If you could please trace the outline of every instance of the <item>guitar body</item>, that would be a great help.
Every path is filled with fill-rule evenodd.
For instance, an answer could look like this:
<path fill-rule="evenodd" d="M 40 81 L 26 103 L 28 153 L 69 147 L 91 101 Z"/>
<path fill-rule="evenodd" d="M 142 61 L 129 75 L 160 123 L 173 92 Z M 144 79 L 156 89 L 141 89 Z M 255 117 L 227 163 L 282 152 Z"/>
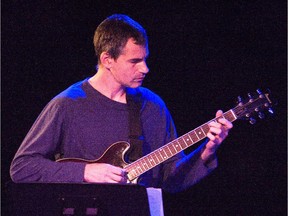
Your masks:
<path fill-rule="evenodd" d="M 125 153 L 129 150 L 130 146 L 130 145 L 128 142 L 120 141 L 111 145 L 103 154 L 99 159 L 93 160 L 88 160 L 77 158 L 65 158 L 57 160 L 57 162 L 73 162 L 92 163 L 104 163 L 123 168 L 129 164 L 125 162 L 124 157 Z"/>

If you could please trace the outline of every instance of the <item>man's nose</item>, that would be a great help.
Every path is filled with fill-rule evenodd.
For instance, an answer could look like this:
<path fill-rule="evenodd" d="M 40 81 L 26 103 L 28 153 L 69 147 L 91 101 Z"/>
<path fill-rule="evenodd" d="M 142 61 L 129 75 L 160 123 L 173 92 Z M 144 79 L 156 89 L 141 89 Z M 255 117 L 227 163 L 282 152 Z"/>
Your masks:
<path fill-rule="evenodd" d="M 149 69 L 146 62 L 143 62 L 140 67 L 140 72 L 146 74 L 149 72 Z"/>

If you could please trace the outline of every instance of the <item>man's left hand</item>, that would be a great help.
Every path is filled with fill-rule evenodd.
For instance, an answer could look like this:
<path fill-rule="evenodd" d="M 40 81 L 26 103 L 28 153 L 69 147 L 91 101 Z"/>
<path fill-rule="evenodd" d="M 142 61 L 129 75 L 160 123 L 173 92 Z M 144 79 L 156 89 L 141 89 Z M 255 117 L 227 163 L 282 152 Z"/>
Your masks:
<path fill-rule="evenodd" d="M 225 138 L 228 136 L 229 131 L 233 126 L 233 124 L 229 121 L 223 117 L 224 118 L 220 117 L 223 116 L 223 112 L 220 110 L 218 110 L 216 114 L 217 122 L 215 121 L 209 123 L 210 129 L 208 133 L 207 134 L 207 138 L 208 136 L 209 140 L 205 146 L 203 151 L 201 155 L 201 158 L 204 160 L 208 160 L 211 156 L 215 154 L 216 151 Z"/>

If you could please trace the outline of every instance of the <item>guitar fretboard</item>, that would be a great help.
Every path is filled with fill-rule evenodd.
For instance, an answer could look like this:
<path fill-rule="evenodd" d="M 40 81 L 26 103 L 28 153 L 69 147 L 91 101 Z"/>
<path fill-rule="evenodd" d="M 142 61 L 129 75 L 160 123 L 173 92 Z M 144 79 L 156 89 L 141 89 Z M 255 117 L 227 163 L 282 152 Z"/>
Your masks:
<path fill-rule="evenodd" d="M 237 119 L 232 109 L 223 114 L 221 117 L 215 118 L 187 133 L 172 141 L 158 149 L 152 152 L 132 163 L 125 167 L 126 172 L 127 170 L 129 180 L 131 181 L 139 176 L 149 170 L 170 158 L 178 153 L 183 150 L 195 144 L 206 137 L 209 130 L 209 123 L 215 121 L 216 121 L 220 118 L 224 118 L 232 122 Z"/>

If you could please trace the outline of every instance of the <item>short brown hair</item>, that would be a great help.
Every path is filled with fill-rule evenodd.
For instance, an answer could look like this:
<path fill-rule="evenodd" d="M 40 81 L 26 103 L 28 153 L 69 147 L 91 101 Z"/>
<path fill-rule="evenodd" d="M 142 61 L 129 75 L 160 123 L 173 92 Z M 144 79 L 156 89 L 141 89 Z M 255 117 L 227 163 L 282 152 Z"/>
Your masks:
<path fill-rule="evenodd" d="M 121 53 L 122 50 L 127 43 L 128 39 L 133 38 L 136 44 L 146 46 L 148 49 L 148 41 L 146 32 L 144 28 L 140 24 L 129 17 L 130 16 L 119 14 L 115 14 L 110 16 L 103 21 L 97 28 L 95 32 L 93 41 L 94 45 L 95 53 L 99 62 L 101 53 L 106 51 L 110 54 L 112 58 L 117 59 Z"/>

